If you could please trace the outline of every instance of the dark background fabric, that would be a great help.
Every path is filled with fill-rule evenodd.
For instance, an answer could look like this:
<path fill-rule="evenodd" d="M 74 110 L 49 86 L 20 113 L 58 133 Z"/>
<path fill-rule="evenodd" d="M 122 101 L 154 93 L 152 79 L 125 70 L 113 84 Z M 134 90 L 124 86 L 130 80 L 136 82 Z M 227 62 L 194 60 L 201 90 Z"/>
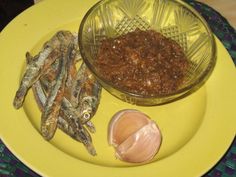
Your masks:
<path fill-rule="evenodd" d="M 34 3 L 34 1 L 32 0 L 0 0 L 0 31 L 16 16 L 24 10 L 33 5 Z"/>

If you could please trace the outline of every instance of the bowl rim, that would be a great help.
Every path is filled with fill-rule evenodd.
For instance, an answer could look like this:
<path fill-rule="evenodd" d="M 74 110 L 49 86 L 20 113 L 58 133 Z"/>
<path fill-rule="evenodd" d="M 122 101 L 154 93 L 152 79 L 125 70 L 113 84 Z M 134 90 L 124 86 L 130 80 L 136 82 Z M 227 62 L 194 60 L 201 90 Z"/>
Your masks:
<path fill-rule="evenodd" d="M 216 64 L 217 56 L 217 51 L 215 38 L 213 33 L 205 19 L 200 15 L 200 13 L 195 10 L 195 9 L 185 2 L 181 0 L 167 0 L 169 1 L 173 1 L 185 7 L 189 10 L 198 18 L 205 28 L 209 37 L 210 42 L 212 46 L 212 56 L 210 61 L 208 65 L 204 71 L 202 72 L 201 76 L 192 83 L 184 87 L 173 92 L 167 94 L 145 95 L 134 93 L 124 90 L 116 86 L 109 81 L 108 81 L 104 79 L 100 76 L 99 75 L 94 68 L 94 66 L 90 63 L 86 57 L 82 43 L 82 36 L 84 25 L 87 19 L 90 15 L 92 11 L 101 5 L 109 1 L 117 1 L 115 0 L 101 0 L 93 5 L 86 13 L 82 19 L 82 20 L 79 27 L 78 36 L 78 43 L 81 56 L 82 60 L 84 61 L 86 65 L 92 73 L 98 80 L 101 83 L 107 85 L 113 89 L 124 94 L 141 99 L 159 99 L 168 97 L 169 98 L 173 96 L 180 95 L 176 97 L 175 97 L 171 100 L 167 100 L 166 103 L 172 102 L 172 101 L 180 99 L 196 91 L 197 90 L 207 81 L 211 74 Z M 110 92 L 106 87 L 102 87 L 109 91 Z M 162 104 L 164 103 L 160 103 L 158 104 Z"/>

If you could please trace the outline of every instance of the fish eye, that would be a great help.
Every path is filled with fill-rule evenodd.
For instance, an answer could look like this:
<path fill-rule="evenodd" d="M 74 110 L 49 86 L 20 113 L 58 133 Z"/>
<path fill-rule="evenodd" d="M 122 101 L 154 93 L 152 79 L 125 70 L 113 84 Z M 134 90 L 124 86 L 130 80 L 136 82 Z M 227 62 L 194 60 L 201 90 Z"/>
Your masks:
<path fill-rule="evenodd" d="M 90 118 L 90 113 L 86 112 L 83 114 L 83 117 L 85 120 L 89 120 Z"/>

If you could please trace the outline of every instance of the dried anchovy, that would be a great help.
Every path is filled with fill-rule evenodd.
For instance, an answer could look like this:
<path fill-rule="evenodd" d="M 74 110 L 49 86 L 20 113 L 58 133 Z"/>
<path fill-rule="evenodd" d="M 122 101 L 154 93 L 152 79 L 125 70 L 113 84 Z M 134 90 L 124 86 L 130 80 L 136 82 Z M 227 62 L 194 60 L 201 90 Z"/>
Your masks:
<path fill-rule="evenodd" d="M 90 120 L 94 115 L 100 102 L 101 87 L 83 63 L 77 73 L 76 64 L 81 58 L 75 35 L 68 31 L 59 31 L 48 41 L 44 44 L 43 49 L 39 54 L 33 57 L 27 52 L 26 56 L 27 62 L 27 66 L 19 88 L 16 94 L 13 104 L 17 109 L 22 106 L 25 96 L 29 88 L 32 87 L 36 101 L 42 113 L 41 118 L 41 133 L 46 140 L 50 140 L 55 133 L 57 126 L 64 132 L 77 141 L 81 142 L 86 148 L 91 155 L 96 155 L 96 152 L 92 142 L 92 139 L 87 129 L 93 133 L 96 131 L 95 127 Z M 78 97 L 71 97 L 73 91 L 77 93 Z M 77 83 L 84 83 L 82 84 L 75 84 L 75 79 Z M 71 89 L 75 87 L 75 85 L 77 90 Z M 73 104 L 73 99 L 77 101 Z M 81 90 L 77 88 L 81 86 Z"/>
<path fill-rule="evenodd" d="M 57 123 L 62 100 L 64 95 L 65 83 L 67 76 L 67 71 L 66 64 L 68 60 L 68 54 L 70 49 L 67 50 L 66 46 L 65 45 L 62 49 L 63 56 L 60 61 L 58 73 L 57 72 L 56 82 L 53 86 L 48 95 L 48 99 L 46 101 L 43 112 L 41 118 L 41 132 L 44 138 L 48 140 L 52 138 L 55 133 L 57 127 Z"/>
<path fill-rule="evenodd" d="M 35 81 L 39 79 L 39 78 L 42 74 L 53 62 L 58 56 L 58 53 L 60 52 L 55 51 L 54 50 L 52 54 L 52 49 L 50 48 L 46 48 L 41 52 L 40 52 L 38 56 L 37 56 L 32 59 L 28 59 L 30 58 L 30 54 L 28 53 L 26 54 L 27 62 L 26 70 L 21 81 L 19 88 L 16 93 L 13 104 L 16 109 L 18 109 L 22 106 L 25 96 L 27 93 L 28 89 L 32 86 Z"/>
<path fill-rule="evenodd" d="M 28 51 L 26 55 L 27 64 L 25 73 L 24 74 L 19 87 L 17 91 L 14 99 L 13 104 L 16 109 L 18 109 L 22 106 L 23 102 L 28 90 L 46 71 L 57 58 L 61 55 L 58 51 L 62 42 L 66 44 L 67 44 L 71 41 L 74 40 L 74 36 L 68 31 L 59 31 L 48 41 L 44 44 L 43 50 L 39 54 L 32 58 Z"/>
<path fill-rule="evenodd" d="M 77 74 L 77 76 L 74 84 L 72 88 L 71 101 L 77 109 L 80 114 L 79 119 L 80 117 L 80 121 L 84 124 L 90 120 L 95 114 L 97 110 L 98 106 L 100 102 L 101 92 L 101 86 L 86 66 L 85 63 L 82 63 Z"/>
<path fill-rule="evenodd" d="M 82 142 L 88 151 L 91 155 L 96 155 L 96 151 L 92 143 L 92 141 L 91 137 L 84 127 L 81 125 L 79 121 L 75 121 L 77 120 L 75 111 L 72 106 L 70 102 L 65 98 L 63 98 L 60 114 L 58 121 L 58 127 L 64 132 L 77 141 Z M 43 89 L 39 81 L 38 81 L 34 84 L 33 88 L 33 92 L 36 99 L 37 104 L 38 104 L 41 111 L 43 111 L 43 108 L 47 99 Z"/>

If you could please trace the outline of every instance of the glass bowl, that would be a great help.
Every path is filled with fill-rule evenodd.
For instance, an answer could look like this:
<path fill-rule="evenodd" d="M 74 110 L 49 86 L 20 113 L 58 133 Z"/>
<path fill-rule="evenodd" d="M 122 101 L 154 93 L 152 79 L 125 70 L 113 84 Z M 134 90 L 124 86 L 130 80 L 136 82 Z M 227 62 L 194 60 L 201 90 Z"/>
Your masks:
<path fill-rule="evenodd" d="M 81 55 L 87 66 L 105 89 L 113 95 L 123 100 L 132 104 L 148 106 L 162 104 L 174 101 L 184 97 L 192 93 L 202 86 L 202 85 L 210 75 L 216 62 L 216 46 L 214 37 L 209 27 L 203 18 L 191 7 L 182 1 L 180 0 L 102 0 L 93 6 L 86 14 L 82 20 L 80 27 L 78 36 Z M 135 29 L 146 30 L 151 29 L 161 33 L 165 36 L 174 40 L 181 46 L 190 64 L 183 82 L 180 87 L 176 91 L 169 94 L 154 95 L 150 96 L 145 96 L 141 94 L 133 93 L 119 88 L 110 82 L 102 78 L 98 71 L 95 63 L 98 53 L 99 46 L 101 45 L 101 40 L 108 38 L 112 38 L 134 31 Z"/>

